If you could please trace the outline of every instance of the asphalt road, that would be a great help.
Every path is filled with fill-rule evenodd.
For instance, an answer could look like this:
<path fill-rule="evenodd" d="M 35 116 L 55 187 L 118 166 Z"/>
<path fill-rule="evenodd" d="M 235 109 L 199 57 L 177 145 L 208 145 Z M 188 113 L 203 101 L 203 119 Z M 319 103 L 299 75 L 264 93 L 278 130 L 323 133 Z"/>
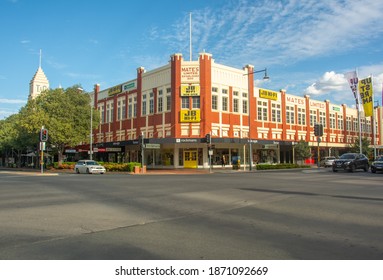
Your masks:
<path fill-rule="evenodd" d="M 273 259 L 277 260 L 342 259 L 383 259 L 383 174 L 374 174 L 362 172 L 350 173 L 333 173 L 326 169 L 242 173 L 224 173 L 181 175 L 139 175 L 117 174 L 96 175 L 60 174 L 56 176 L 31 176 L 31 174 L 0 171 L 0 259 L 29 260 L 67 259 L 74 260 L 96 259 L 100 260 L 117 259 L 157 260 L 164 259 Z"/>

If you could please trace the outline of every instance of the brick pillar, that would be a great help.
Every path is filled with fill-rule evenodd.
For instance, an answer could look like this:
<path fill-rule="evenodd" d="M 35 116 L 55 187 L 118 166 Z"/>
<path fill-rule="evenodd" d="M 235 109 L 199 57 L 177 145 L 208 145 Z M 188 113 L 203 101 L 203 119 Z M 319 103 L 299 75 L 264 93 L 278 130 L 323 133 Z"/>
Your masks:
<path fill-rule="evenodd" d="M 211 109 L 212 105 L 211 104 L 211 92 L 212 84 L 211 77 L 212 59 L 212 55 L 208 53 L 199 53 L 200 75 L 200 85 L 201 93 L 200 91 L 201 117 L 201 124 L 200 137 L 205 137 L 206 134 L 210 133 L 211 129 L 211 119 L 209 116 L 212 114 Z"/>
<path fill-rule="evenodd" d="M 137 69 L 137 116 L 135 122 L 135 127 L 137 128 L 136 133 L 137 139 L 139 136 L 144 131 L 145 123 L 145 117 L 142 116 L 142 76 L 145 72 L 145 68 L 144 67 L 140 67 L 138 68 Z"/>
<path fill-rule="evenodd" d="M 172 123 L 171 133 L 172 137 L 178 138 L 181 137 L 180 124 L 180 97 L 181 75 L 181 66 L 183 59 L 182 54 L 177 53 L 171 56 L 171 125 Z"/>
<path fill-rule="evenodd" d="M 248 83 L 248 121 L 243 120 L 243 123 L 248 123 L 249 129 L 249 133 L 248 138 L 251 139 L 256 136 L 255 129 L 256 131 L 256 126 L 253 120 L 256 119 L 256 99 L 254 96 L 254 66 L 252 65 L 246 65 L 245 68 L 248 74 L 247 73 Z"/>

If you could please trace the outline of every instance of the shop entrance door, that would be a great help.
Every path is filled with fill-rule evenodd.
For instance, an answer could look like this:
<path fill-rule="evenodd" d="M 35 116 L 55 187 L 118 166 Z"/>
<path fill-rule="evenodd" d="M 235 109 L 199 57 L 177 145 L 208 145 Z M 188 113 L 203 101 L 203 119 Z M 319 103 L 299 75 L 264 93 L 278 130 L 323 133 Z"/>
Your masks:
<path fill-rule="evenodd" d="M 186 150 L 188 151 L 184 151 L 184 168 L 196 168 L 198 167 L 197 154 L 197 150 Z"/>

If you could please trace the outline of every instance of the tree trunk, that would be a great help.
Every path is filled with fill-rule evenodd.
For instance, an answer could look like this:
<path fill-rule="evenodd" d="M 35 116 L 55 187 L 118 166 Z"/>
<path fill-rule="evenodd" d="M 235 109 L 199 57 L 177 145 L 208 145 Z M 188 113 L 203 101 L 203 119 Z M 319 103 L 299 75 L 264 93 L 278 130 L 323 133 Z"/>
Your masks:
<path fill-rule="evenodd" d="M 63 158 L 64 146 L 60 146 L 62 145 L 58 146 L 58 164 L 59 166 L 62 165 L 63 161 Z"/>

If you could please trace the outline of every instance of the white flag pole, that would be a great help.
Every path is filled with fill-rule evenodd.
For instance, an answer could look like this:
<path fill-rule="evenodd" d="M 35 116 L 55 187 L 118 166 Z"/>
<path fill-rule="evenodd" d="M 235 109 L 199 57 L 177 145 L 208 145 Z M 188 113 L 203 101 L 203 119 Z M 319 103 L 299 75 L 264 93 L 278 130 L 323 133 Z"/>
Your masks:
<path fill-rule="evenodd" d="M 362 129 L 360 109 L 359 94 L 359 77 L 358 79 L 358 83 L 356 89 L 356 104 L 358 117 L 359 135 L 360 155 L 361 153 L 362 155 Z M 356 68 L 355 73 L 356 71 L 356 75 L 358 78 L 358 72 Z"/>
<path fill-rule="evenodd" d="M 375 117 L 375 103 L 374 99 L 373 82 L 373 76 L 371 73 L 371 78 L 372 96 L 372 109 L 373 107 L 372 116 L 372 123 L 371 121 L 372 128 L 373 138 L 374 156 L 374 160 L 375 160 L 377 155 L 376 154 L 376 134 Z"/>
<path fill-rule="evenodd" d="M 189 41 L 190 45 L 190 61 L 192 61 L 192 13 L 190 13 L 189 16 L 189 29 L 190 35 L 189 33 L 190 43 Z"/>

